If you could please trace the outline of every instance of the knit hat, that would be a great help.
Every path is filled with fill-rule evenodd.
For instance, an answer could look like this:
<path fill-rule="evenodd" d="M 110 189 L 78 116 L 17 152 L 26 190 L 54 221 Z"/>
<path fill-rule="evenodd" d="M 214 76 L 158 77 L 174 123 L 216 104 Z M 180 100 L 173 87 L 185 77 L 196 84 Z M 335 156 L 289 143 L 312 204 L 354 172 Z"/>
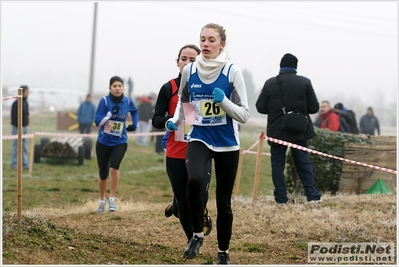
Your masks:
<path fill-rule="evenodd" d="M 343 110 L 343 104 L 341 103 L 337 103 L 334 107 L 334 109 Z"/>
<path fill-rule="evenodd" d="M 298 60 L 294 55 L 288 53 L 286 54 L 285 54 L 281 60 L 280 64 L 280 68 L 286 67 L 295 68 L 296 70 L 297 66 Z"/>

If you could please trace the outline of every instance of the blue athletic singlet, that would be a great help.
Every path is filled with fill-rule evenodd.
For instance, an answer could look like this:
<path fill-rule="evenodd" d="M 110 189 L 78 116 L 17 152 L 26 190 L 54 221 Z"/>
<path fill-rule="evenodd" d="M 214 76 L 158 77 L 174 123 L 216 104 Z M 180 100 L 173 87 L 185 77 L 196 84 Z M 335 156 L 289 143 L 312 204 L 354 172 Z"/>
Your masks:
<path fill-rule="evenodd" d="M 220 106 L 212 101 L 213 97 L 212 93 L 215 88 L 219 88 L 224 91 L 227 98 L 230 98 L 232 91 L 228 77 L 232 64 L 226 64 L 223 68 L 218 78 L 212 84 L 206 84 L 201 81 L 196 70 L 195 63 L 193 63 L 190 68 L 190 76 L 188 82 L 188 89 L 190 96 L 190 101 L 194 107 L 196 118 L 196 123 L 191 128 L 188 134 L 188 140 L 197 139 L 201 140 L 210 145 L 216 147 L 237 146 L 238 144 L 233 126 L 233 122 L 232 118 L 228 116 Z"/>

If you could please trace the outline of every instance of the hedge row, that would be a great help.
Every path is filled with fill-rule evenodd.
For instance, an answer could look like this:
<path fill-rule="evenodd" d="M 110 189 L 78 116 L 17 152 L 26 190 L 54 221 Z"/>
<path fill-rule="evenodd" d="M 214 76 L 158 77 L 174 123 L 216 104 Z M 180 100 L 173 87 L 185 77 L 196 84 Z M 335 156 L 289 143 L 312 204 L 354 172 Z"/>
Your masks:
<path fill-rule="evenodd" d="M 364 144 L 372 144 L 371 140 L 368 136 L 349 134 L 345 134 L 315 127 L 315 137 L 309 140 L 308 141 L 308 148 L 331 155 L 343 158 L 345 158 L 345 150 L 346 144 L 350 142 Z M 323 193 L 328 192 L 335 195 L 339 188 L 340 177 L 342 170 L 342 161 L 312 153 L 309 153 L 310 160 L 312 164 L 314 172 L 316 188 Z M 286 180 L 287 192 L 295 194 L 302 194 L 304 193 L 302 184 L 295 170 L 292 153 L 290 148 L 286 160 L 287 165 L 285 179 Z"/>

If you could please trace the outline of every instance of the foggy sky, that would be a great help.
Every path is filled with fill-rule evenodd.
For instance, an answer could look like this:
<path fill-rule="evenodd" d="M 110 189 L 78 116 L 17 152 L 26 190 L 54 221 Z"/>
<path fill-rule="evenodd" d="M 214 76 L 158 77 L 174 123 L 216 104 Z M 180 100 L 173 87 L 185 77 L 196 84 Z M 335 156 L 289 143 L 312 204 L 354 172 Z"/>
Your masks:
<path fill-rule="evenodd" d="M 157 93 L 164 82 L 179 75 L 175 60 L 180 47 L 191 42 L 199 46 L 200 29 L 209 22 L 218 23 L 226 29 L 227 43 L 225 49 L 229 54 L 233 63 L 252 74 L 253 83 L 259 91 L 267 79 L 278 74 L 280 58 L 287 52 L 298 56 L 298 74 L 310 77 L 319 100 L 336 99 L 342 96 L 367 103 L 389 104 L 397 101 L 398 67 L 398 4 L 391 1 L 338 2 L 224 1 L 219 2 L 207 1 L 125 1 L 115 2 L 99 1 L 97 19 L 94 91 L 108 93 L 109 79 L 116 74 L 126 79 L 130 76 L 134 82 L 134 95 Z M 14 85 L 27 84 L 31 86 L 80 89 L 88 92 L 93 22 L 94 2 L 63 2 L 55 1 L 29 2 L 1 1 L 1 85 Z"/>

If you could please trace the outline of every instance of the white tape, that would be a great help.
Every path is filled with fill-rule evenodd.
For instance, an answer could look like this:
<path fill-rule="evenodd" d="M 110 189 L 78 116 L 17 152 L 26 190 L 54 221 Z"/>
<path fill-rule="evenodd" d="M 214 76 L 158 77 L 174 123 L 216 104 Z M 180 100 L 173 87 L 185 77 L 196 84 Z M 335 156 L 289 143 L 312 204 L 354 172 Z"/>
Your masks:
<path fill-rule="evenodd" d="M 19 98 L 23 96 L 15 95 L 17 96 L 3 97 L 2 100 L 8 100 L 16 98 Z"/>

